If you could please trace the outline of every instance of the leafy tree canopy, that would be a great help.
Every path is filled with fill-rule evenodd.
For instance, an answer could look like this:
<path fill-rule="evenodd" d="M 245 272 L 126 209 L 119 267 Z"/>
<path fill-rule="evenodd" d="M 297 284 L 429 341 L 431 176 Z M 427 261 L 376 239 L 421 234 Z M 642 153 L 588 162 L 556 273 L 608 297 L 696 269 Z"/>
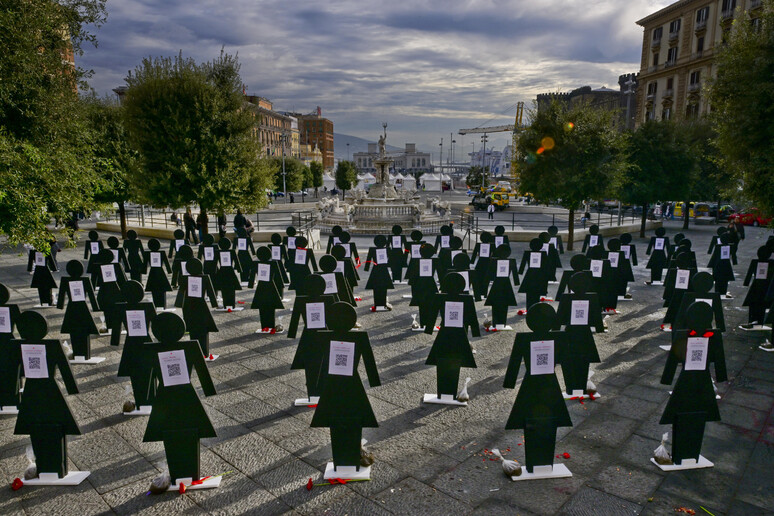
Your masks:
<path fill-rule="evenodd" d="M 358 182 L 356 167 L 354 161 L 345 161 L 343 160 L 338 162 L 335 172 L 335 183 L 337 188 L 343 191 L 350 190 L 356 186 Z"/>
<path fill-rule="evenodd" d="M 286 156 L 284 159 L 285 175 L 285 185 L 288 192 L 294 192 L 300 190 L 304 184 L 305 169 L 308 170 L 300 160 L 295 158 Z M 273 180 L 274 188 L 279 191 L 283 191 L 283 161 L 282 157 L 274 157 L 270 159 L 270 165 L 273 176 Z"/>
<path fill-rule="evenodd" d="M 312 161 L 309 166 L 312 177 L 312 186 L 318 188 L 323 186 L 323 178 L 324 168 L 322 162 Z"/>
<path fill-rule="evenodd" d="M 483 185 L 485 171 L 488 173 L 488 167 L 485 168 L 480 166 L 472 166 L 470 169 L 466 178 L 466 184 L 469 188 L 473 189 L 477 189 L 483 186 L 489 186 L 487 185 Z"/>

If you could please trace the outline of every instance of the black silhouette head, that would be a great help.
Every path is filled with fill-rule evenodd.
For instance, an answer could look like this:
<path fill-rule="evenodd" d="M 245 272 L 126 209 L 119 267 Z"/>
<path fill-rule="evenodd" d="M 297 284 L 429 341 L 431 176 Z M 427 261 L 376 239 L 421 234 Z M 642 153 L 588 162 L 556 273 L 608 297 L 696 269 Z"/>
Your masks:
<path fill-rule="evenodd" d="M 330 255 L 323 255 L 319 260 L 319 266 L 323 273 L 330 273 L 334 271 L 337 265 L 337 260 L 334 256 Z"/>
<path fill-rule="evenodd" d="M 66 271 L 69 277 L 73 278 L 77 278 L 81 277 L 84 271 L 83 264 L 78 260 L 70 260 L 66 265 Z"/>
<path fill-rule="evenodd" d="M 17 319 L 16 322 L 17 329 L 21 338 L 28 341 L 39 341 L 44 340 L 48 332 L 47 322 L 44 317 L 40 313 L 33 311 L 25 311 L 20 314 Z"/>
<path fill-rule="evenodd" d="M 556 313 L 553 307 L 546 303 L 536 303 L 528 308 L 526 319 L 527 326 L 532 331 L 540 334 L 549 332 L 551 329 L 555 327 L 556 317 Z"/>
<path fill-rule="evenodd" d="M 349 304 L 345 302 L 336 302 L 331 305 L 326 318 L 326 324 L 333 332 L 340 333 L 344 333 L 349 331 L 354 327 L 357 320 L 355 309 Z M 320 278 L 323 282 L 324 287 L 324 280 Z"/>
<path fill-rule="evenodd" d="M 153 238 L 151 238 L 148 242 L 148 248 L 150 251 L 155 252 L 159 251 L 160 247 L 160 243 L 157 239 Z"/>
<path fill-rule="evenodd" d="M 151 330 L 155 338 L 162 343 L 171 343 L 178 342 L 185 335 L 185 324 L 182 318 L 176 314 L 171 312 L 163 312 L 156 316 L 151 323 Z"/>

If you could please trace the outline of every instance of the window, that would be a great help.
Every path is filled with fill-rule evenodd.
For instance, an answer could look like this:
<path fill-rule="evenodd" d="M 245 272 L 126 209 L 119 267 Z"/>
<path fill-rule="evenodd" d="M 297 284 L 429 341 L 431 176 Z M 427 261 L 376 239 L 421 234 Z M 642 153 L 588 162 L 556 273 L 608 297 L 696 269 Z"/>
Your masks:
<path fill-rule="evenodd" d="M 670 77 L 670 78 L 667 79 L 666 88 L 668 90 L 672 90 L 673 88 L 673 83 L 674 79 Z"/>
<path fill-rule="evenodd" d="M 671 107 L 664 107 L 662 111 L 662 120 L 670 120 L 671 118 Z"/>
<path fill-rule="evenodd" d="M 736 7 L 736 0 L 723 0 L 722 3 L 722 11 L 724 12 L 729 11 L 733 11 Z"/>
<path fill-rule="evenodd" d="M 692 103 L 687 106 L 686 113 L 686 118 L 690 119 L 694 119 L 698 117 L 699 111 L 699 107 L 698 103 Z"/>
<path fill-rule="evenodd" d="M 662 37 L 663 27 L 659 27 L 653 30 L 653 42 L 660 41 Z"/>
<path fill-rule="evenodd" d="M 695 71 L 690 74 L 690 82 L 689 80 L 690 85 L 696 85 L 700 84 L 700 70 L 696 71 Z"/>
<path fill-rule="evenodd" d="M 681 19 L 677 19 L 673 21 L 670 24 L 669 30 L 670 34 L 673 33 L 679 32 L 681 25 Z"/>
<path fill-rule="evenodd" d="M 699 55 L 700 57 L 703 52 L 704 42 L 704 37 L 699 37 L 697 40 L 697 46 L 696 50 L 698 55 Z"/>
<path fill-rule="evenodd" d="M 659 53 L 655 52 L 657 53 L 653 53 L 653 65 L 654 67 L 658 66 L 659 62 Z"/>
<path fill-rule="evenodd" d="M 697 13 L 696 20 L 697 24 L 702 23 L 706 23 L 708 16 L 709 11 L 709 7 L 708 6 L 698 10 Z"/>
<path fill-rule="evenodd" d="M 676 62 L 678 53 L 678 47 L 673 47 L 668 50 L 667 59 L 667 64 L 673 64 Z"/>
<path fill-rule="evenodd" d="M 752 20 L 751 18 L 751 23 L 752 27 L 755 32 L 760 32 L 761 28 L 760 18 L 753 18 Z"/>
<path fill-rule="evenodd" d="M 653 81 L 655 82 L 651 82 L 648 84 L 647 93 L 648 96 L 655 95 L 657 90 L 657 82 Z"/>

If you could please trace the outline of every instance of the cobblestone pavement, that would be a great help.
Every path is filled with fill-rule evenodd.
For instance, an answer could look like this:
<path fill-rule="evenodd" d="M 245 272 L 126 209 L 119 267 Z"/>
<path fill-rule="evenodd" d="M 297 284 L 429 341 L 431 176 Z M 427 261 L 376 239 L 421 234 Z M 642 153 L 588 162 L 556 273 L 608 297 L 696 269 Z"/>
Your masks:
<path fill-rule="evenodd" d="M 319 482 L 331 453 L 328 431 L 309 427 L 313 409 L 292 407 L 293 398 L 305 396 L 303 372 L 289 370 L 296 342 L 285 335 L 265 336 L 253 334 L 259 325 L 257 312 L 214 313 L 220 332 L 212 335 L 212 350 L 221 357 L 208 365 L 219 394 L 203 400 L 219 436 L 202 441 L 202 473 L 206 475 L 232 470 L 219 489 L 145 496 L 150 481 L 165 466 L 162 444 L 141 442 L 147 419 L 120 414 L 128 382 L 116 378 L 119 349 L 111 348 L 106 337 L 94 340 L 93 353 L 108 359 L 97 366 L 73 365 L 81 394 L 67 397 L 84 435 L 69 439 L 70 467 L 93 472 L 80 486 L 68 488 L 25 487 L 20 490 L 0 489 L 0 514 L 46 514 L 157 513 L 382 515 L 519 514 L 672 514 L 679 507 L 715 514 L 771 514 L 774 509 L 774 356 L 757 349 L 764 335 L 735 329 L 746 320 L 741 280 L 749 261 L 768 235 L 764 229 L 748 229 L 736 271 L 739 280 L 730 285 L 736 299 L 724 302 L 728 329 L 725 339 L 729 381 L 719 385 L 721 422 L 707 423 L 702 454 L 715 463 L 715 468 L 664 474 L 649 461 L 662 433 L 670 428 L 658 424 L 670 387 L 658 384 L 666 356 L 658 346 L 669 342 L 669 335 L 658 331 L 664 311 L 660 306 L 661 289 L 642 284 L 647 275 L 643 259 L 631 288 L 635 301 L 619 303 L 622 314 L 610 318 L 610 332 L 596 337 L 602 363 L 593 368 L 601 399 L 592 402 L 567 401 L 574 427 L 559 430 L 555 454 L 569 453 L 570 459 L 560 458 L 574 474 L 571 478 L 513 483 L 502 474 L 500 463 L 491 461 L 485 451 L 497 447 L 523 462 L 522 432 L 503 430 L 517 391 L 501 387 L 515 332 L 497 332 L 473 339 L 478 367 L 461 372 L 472 377 L 470 406 L 459 409 L 421 403 L 422 394 L 435 391 L 435 368 L 424 365 L 433 337 L 409 331 L 413 310 L 401 296 L 409 287 L 400 285 L 392 294 L 393 312 L 370 313 L 370 293 L 366 291 L 357 313 L 371 339 L 383 385 L 366 389 L 381 426 L 363 431 L 377 459 L 370 482 L 305 489 L 309 477 Z M 28 436 L 13 436 L 14 416 L 0 416 L 0 478 L 7 486 L 25 470 Z M 37 299 L 25 269 L 26 257 L 6 248 L 0 256 L 0 280 L 11 289 L 12 301 L 29 310 Z M 716 228 L 706 225 L 688 230 L 701 265 L 706 265 L 708 241 Z M 60 337 L 61 310 L 44 310 L 53 337 Z M 81 248 L 60 253 L 60 264 L 83 255 Z M 510 317 L 517 332 L 527 328 L 513 309 Z M 640 257 L 644 256 L 646 240 L 636 239 Z M 253 293 L 242 290 L 237 299 L 250 301 Z M 519 257 L 527 245 L 514 243 L 515 256 Z M 679 231 L 677 224 L 667 223 L 670 236 Z M 480 321 L 488 308 L 478 303 Z M 562 260 L 569 267 L 569 253 Z"/>

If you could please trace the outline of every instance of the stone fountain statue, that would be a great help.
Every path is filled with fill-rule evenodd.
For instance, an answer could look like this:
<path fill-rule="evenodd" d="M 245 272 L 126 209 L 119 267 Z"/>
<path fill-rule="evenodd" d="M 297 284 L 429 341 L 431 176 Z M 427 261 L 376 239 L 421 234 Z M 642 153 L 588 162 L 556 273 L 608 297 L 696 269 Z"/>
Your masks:
<path fill-rule="evenodd" d="M 386 154 L 386 131 L 387 123 L 383 124 L 384 134 L 379 136 L 378 143 L 379 155 L 373 162 L 376 169 L 376 183 L 370 187 L 368 194 L 368 198 L 375 199 L 381 199 L 385 201 L 399 198 L 396 188 L 390 182 L 389 175 L 389 171 L 394 160 Z"/>

